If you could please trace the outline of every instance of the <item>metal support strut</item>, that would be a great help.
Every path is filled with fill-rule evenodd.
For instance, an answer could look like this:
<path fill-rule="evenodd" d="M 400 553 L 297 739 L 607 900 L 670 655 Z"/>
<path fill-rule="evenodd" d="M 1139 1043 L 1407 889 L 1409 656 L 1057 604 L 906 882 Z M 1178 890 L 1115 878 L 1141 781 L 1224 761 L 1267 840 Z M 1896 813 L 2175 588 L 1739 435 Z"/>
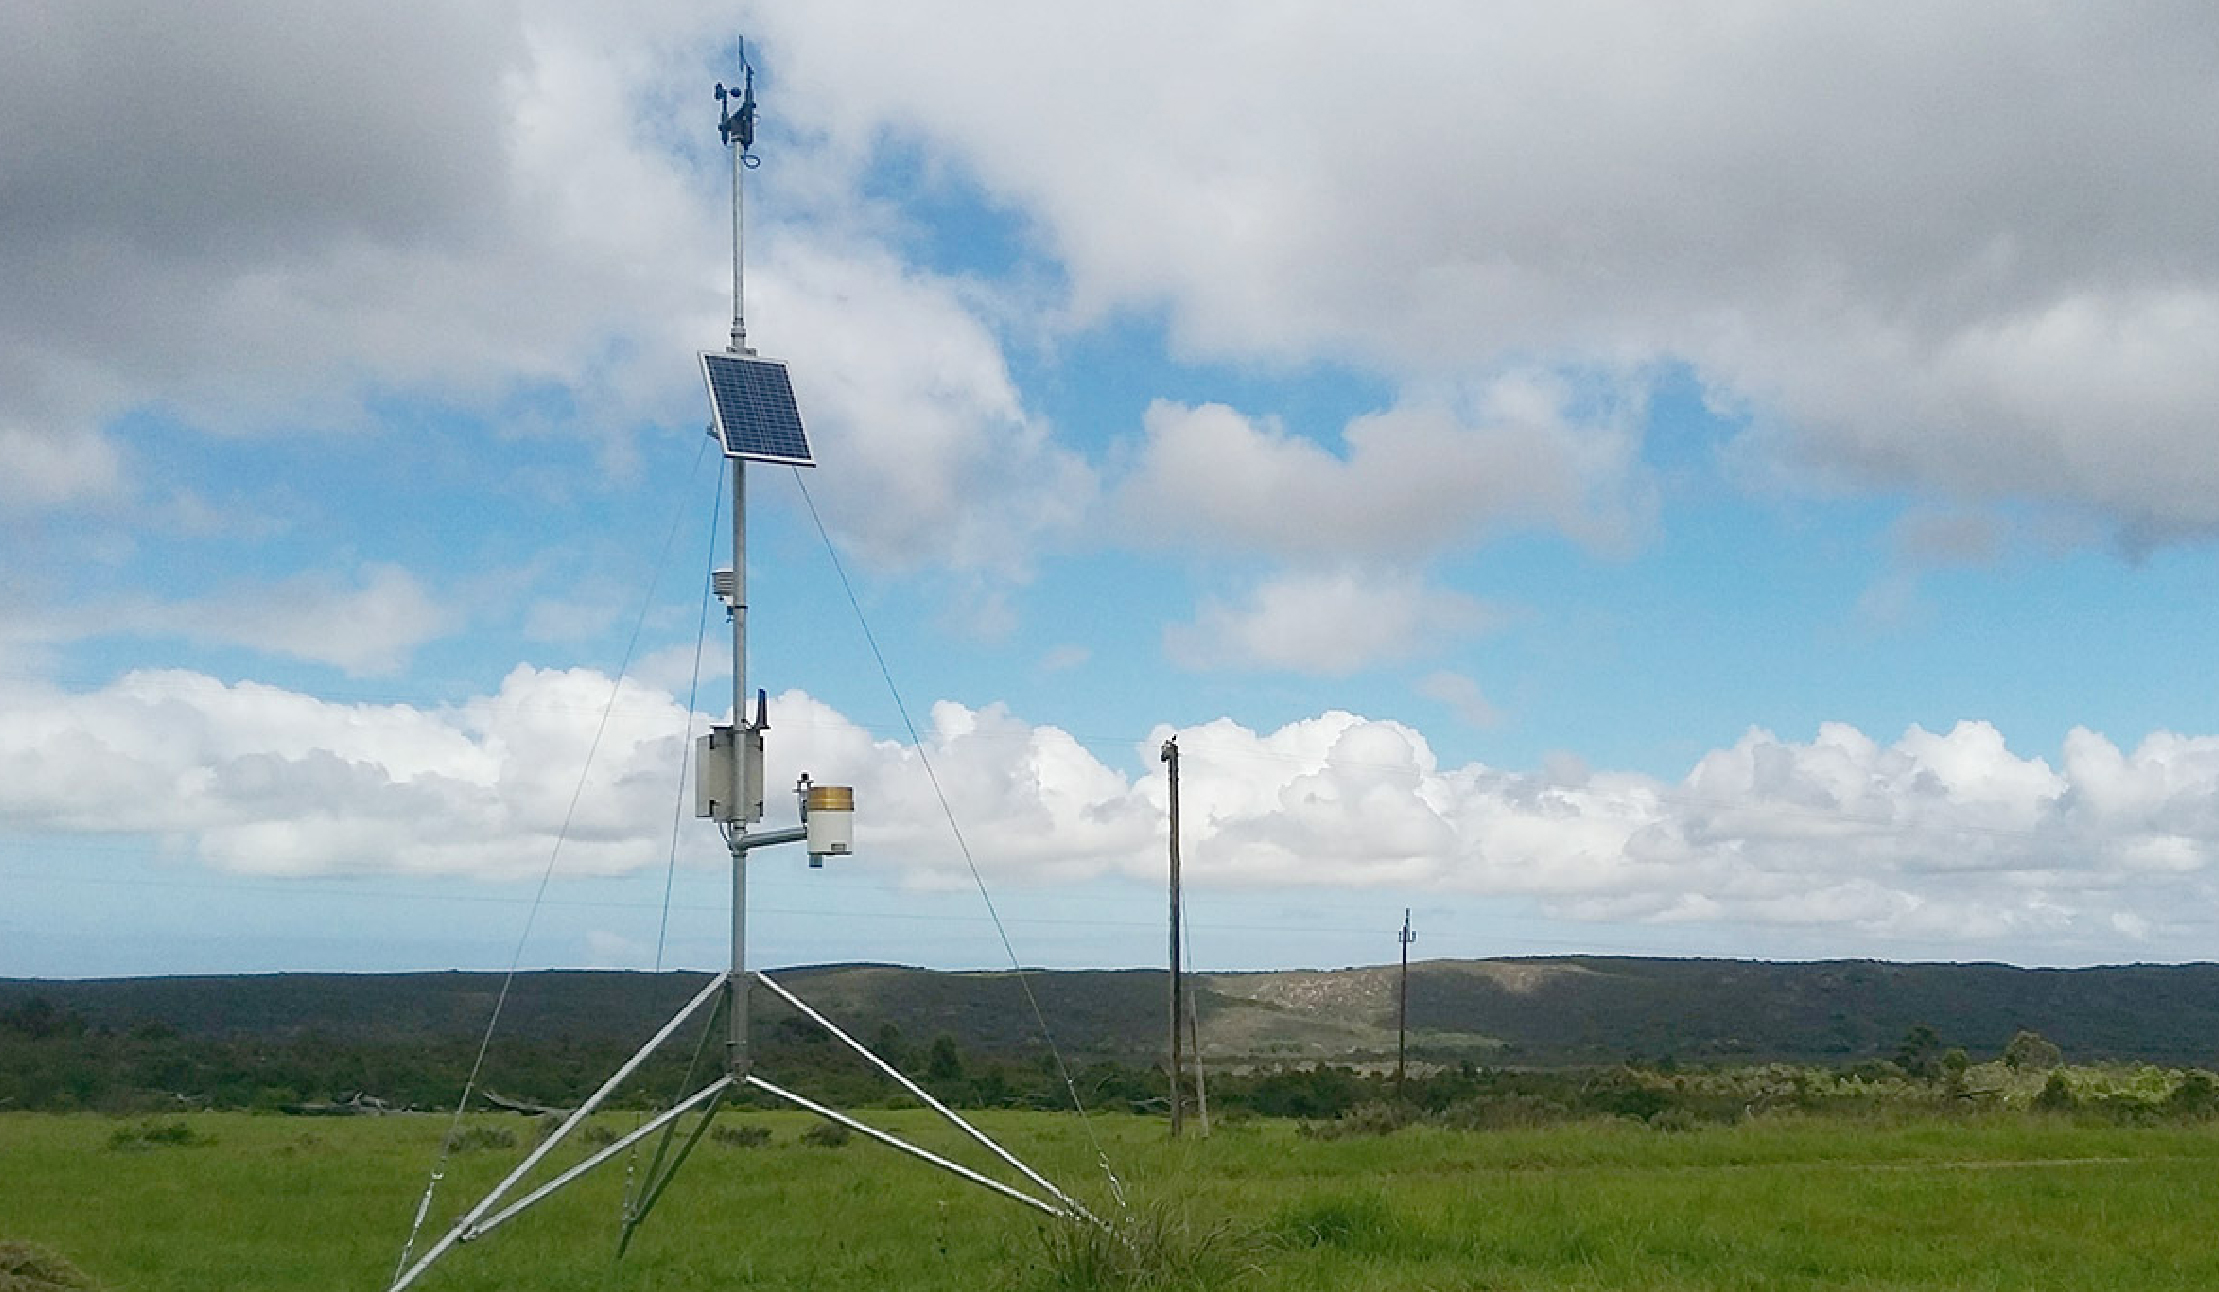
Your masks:
<path fill-rule="evenodd" d="M 687 1114 L 701 1108 L 704 1116 L 678 1158 L 652 1178 L 638 1206 L 628 1216 L 620 1242 L 626 1244 L 731 1090 L 743 1084 L 855 1131 L 967 1181 L 1059 1219 L 1082 1220 L 1107 1229 L 1105 1223 L 1038 1172 L 766 974 L 757 973 L 739 983 L 737 975 L 719 974 L 672 1018 L 421 1257 L 390 1284 L 387 1292 L 403 1292 L 454 1246 L 484 1236 L 653 1133 L 670 1127 Z M 722 1074 L 697 1092 L 495 1212 L 517 1184 L 688 1021 L 727 990 L 743 990 L 747 982 L 759 982 L 1052 1197 L 1050 1202 L 752 1074 Z M 772 843 L 775 833 L 751 837 L 750 844 Z"/>

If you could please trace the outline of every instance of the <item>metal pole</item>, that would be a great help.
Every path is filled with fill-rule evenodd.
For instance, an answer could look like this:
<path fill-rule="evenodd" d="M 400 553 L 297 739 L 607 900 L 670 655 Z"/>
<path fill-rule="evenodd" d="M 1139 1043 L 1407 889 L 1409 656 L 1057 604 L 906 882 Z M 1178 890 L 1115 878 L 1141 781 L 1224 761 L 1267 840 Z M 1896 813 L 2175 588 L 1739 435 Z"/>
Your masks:
<path fill-rule="evenodd" d="M 733 594 L 733 783 L 730 802 L 734 805 L 727 838 L 732 864 L 731 951 L 728 985 L 727 1071 L 736 1076 L 745 1075 L 749 1068 L 748 1039 L 751 981 L 746 975 L 746 863 L 750 773 L 753 745 L 747 728 L 746 691 L 747 568 L 744 461 L 735 457 L 730 463 L 732 472 Z"/>
<path fill-rule="evenodd" d="M 1409 947 L 1415 937 L 1410 925 L 1410 910 L 1406 907 L 1404 924 L 1398 936 L 1401 957 L 1400 982 L 1398 993 L 1398 1054 L 1395 1079 L 1396 1093 L 1400 1097 L 1406 1073 L 1406 1054 Z"/>
<path fill-rule="evenodd" d="M 732 218 L 733 222 L 733 317 L 729 345 L 733 353 L 744 354 L 751 353 L 748 347 L 744 319 L 744 173 L 747 148 L 739 139 L 727 139 L 732 154 L 733 182 Z"/>
<path fill-rule="evenodd" d="M 1169 816 L 1169 1018 L 1170 1134 L 1176 1138 L 1181 1134 L 1183 1126 L 1182 1064 L 1182 1006 L 1180 854 L 1179 751 L 1174 738 L 1164 741 L 1160 757 L 1168 766 Z"/>

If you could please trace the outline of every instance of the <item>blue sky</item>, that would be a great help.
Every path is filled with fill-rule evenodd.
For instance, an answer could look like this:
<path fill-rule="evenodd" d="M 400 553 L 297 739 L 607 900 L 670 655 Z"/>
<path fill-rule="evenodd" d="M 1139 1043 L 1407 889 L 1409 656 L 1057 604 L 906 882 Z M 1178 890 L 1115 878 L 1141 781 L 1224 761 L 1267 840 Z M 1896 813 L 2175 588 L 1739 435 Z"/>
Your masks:
<path fill-rule="evenodd" d="M 722 346 L 729 317 L 728 172 L 709 93 L 749 34 L 764 104 L 750 193 L 749 336 L 790 363 L 821 466 L 751 471 L 752 681 L 774 693 L 771 776 L 855 784 L 860 855 L 819 872 L 772 852 L 753 864 L 755 963 L 871 958 L 947 966 L 1160 964 L 1165 791 L 1156 747 L 1181 738 L 1194 960 L 1207 969 L 1386 962 L 1407 906 L 1427 955 L 1605 953 L 2089 963 L 2210 958 L 2219 829 L 2219 702 L 2207 676 L 2219 518 L 2219 101 L 2206 82 L 2219 19 L 2165 5 L 1876 4 L 1842 12 L 1659 11 L 1629 2 L 1332 8 L 662 3 L 641 8 L 219 3 L 183 32 L 122 1 L 11 7 L 0 30 L 0 894 L 0 975 L 718 964 L 726 881 L 720 843 L 681 803 L 682 751 L 729 700 L 719 621 L 694 669 L 722 489 L 693 352 Z"/>

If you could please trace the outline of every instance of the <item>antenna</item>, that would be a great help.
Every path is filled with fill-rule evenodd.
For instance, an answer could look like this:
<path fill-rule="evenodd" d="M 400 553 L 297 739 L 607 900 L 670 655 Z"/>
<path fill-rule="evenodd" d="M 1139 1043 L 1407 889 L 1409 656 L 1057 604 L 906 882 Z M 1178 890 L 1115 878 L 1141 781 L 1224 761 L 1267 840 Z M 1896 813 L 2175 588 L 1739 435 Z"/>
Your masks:
<path fill-rule="evenodd" d="M 744 78 L 741 90 L 729 91 L 721 81 L 715 85 L 715 96 L 720 105 L 719 135 L 732 157 L 733 287 L 733 315 L 728 351 L 734 354 L 751 355 L 755 352 L 748 346 L 744 317 L 744 240 L 745 210 L 744 171 L 758 167 L 761 161 L 753 155 L 757 109 L 754 91 L 754 70 L 746 57 L 744 39 L 739 50 Z"/>
<path fill-rule="evenodd" d="M 758 690 L 752 722 L 747 711 L 747 624 L 746 463 L 751 460 L 800 467 L 815 465 L 784 362 L 758 356 L 747 344 L 743 319 L 744 173 L 759 164 L 753 153 L 756 102 L 742 43 L 743 87 L 737 93 L 718 83 L 719 134 L 733 155 L 734 315 L 728 351 L 698 353 L 711 407 L 710 430 L 730 463 L 732 508 L 732 560 L 711 575 L 710 590 L 726 606 L 733 636 L 732 722 L 715 726 L 697 742 L 696 816 L 716 821 L 732 860 L 731 962 L 419 1259 L 397 1274 L 387 1292 L 402 1292 L 457 1243 L 479 1238 L 651 1134 L 662 1137 L 623 1221 L 620 1254 L 728 1098 L 745 1086 L 800 1107 L 1053 1217 L 1105 1225 L 1082 1205 L 770 977 L 745 968 L 747 853 L 759 848 L 805 842 L 812 866 L 852 852 L 853 788 L 813 783 L 805 772 L 796 787 L 801 825 L 749 833 L 764 814 L 764 738 L 769 726 L 766 696 Z M 993 1154 L 1047 1196 L 1017 1188 L 773 1084 L 755 1072 L 748 1046 L 750 993 L 759 983 Z M 726 1071 L 700 1089 L 500 1210 L 495 1210 L 540 1162 L 693 1017 L 719 1006 L 727 1016 Z M 681 1120 L 699 1114 L 684 1144 L 671 1148 Z"/>

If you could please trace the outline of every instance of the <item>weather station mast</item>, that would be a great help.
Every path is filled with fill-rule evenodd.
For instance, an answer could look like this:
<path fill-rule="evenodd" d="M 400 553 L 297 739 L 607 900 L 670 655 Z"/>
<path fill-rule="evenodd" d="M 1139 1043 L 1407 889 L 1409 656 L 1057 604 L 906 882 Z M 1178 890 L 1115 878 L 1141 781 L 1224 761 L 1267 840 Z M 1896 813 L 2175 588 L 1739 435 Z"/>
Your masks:
<path fill-rule="evenodd" d="M 749 829 L 764 818 L 764 741 L 769 725 L 766 692 L 757 690 L 752 720 L 748 713 L 746 464 L 756 462 L 798 468 L 816 466 L 785 362 L 761 356 L 748 344 L 745 323 L 745 176 L 756 167 L 754 71 L 742 50 L 742 87 L 716 86 L 719 137 L 732 156 L 733 313 L 727 349 L 697 353 L 712 412 L 708 432 L 718 442 L 730 473 L 732 552 L 730 568 L 711 571 L 711 592 L 725 605 L 732 633 L 732 722 L 713 726 L 695 744 L 695 816 L 715 822 L 730 854 L 731 880 L 730 966 L 719 973 L 610 1077 L 542 1139 L 509 1174 L 413 1262 L 413 1231 L 387 1292 L 403 1292 L 455 1246 L 478 1239 L 645 1139 L 661 1137 L 626 1204 L 617 1245 L 620 1255 L 707 1129 L 719 1108 L 743 1087 L 793 1105 L 1054 1218 L 1103 1224 L 1085 1207 L 770 976 L 747 968 L 747 865 L 752 850 L 798 842 L 805 844 L 811 868 L 853 852 L 853 788 L 814 784 L 805 772 L 796 786 L 801 824 L 768 830 Z M 749 1045 L 750 996 L 759 984 L 1022 1176 L 1032 1191 L 1003 1181 L 772 1083 L 756 1071 Z M 694 1092 L 509 1202 L 535 1168 L 687 1023 L 707 1009 L 725 1014 L 725 1071 Z M 420 1227 L 441 1172 L 436 1169 L 416 1214 Z M 684 1118 L 695 1118 L 682 1140 L 676 1138 Z"/>
<path fill-rule="evenodd" d="M 711 574 L 713 591 L 725 605 L 732 632 L 732 724 L 715 727 L 697 742 L 696 816 L 716 821 L 729 849 L 732 864 L 731 951 L 727 985 L 727 1071 L 738 1080 L 749 1075 L 748 1035 L 751 982 L 746 975 L 746 854 L 757 848 L 805 841 L 813 865 L 852 851 L 853 792 L 848 786 L 812 786 L 806 773 L 797 787 L 802 817 L 801 826 L 751 834 L 748 828 L 764 815 L 764 733 L 768 730 L 767 694 L 757 691 L 753 721 L 747 718 L 747 544 L 746 465 L 750 460 L 805 468 L 815 466 L 785 363 L 760 357 L 747 342 L 745 319 L 745 175 L 760 163 L 753 153 L 756 115 L 753 68 L 744 64 L 744 82 L 739 92 L 716 84 L 720 137 L 732 157 L 733 311 L 728 349 L 698 355 L 711 406 L 710 432 L 725 455 L 731 479 L 732 564 Z"/>

